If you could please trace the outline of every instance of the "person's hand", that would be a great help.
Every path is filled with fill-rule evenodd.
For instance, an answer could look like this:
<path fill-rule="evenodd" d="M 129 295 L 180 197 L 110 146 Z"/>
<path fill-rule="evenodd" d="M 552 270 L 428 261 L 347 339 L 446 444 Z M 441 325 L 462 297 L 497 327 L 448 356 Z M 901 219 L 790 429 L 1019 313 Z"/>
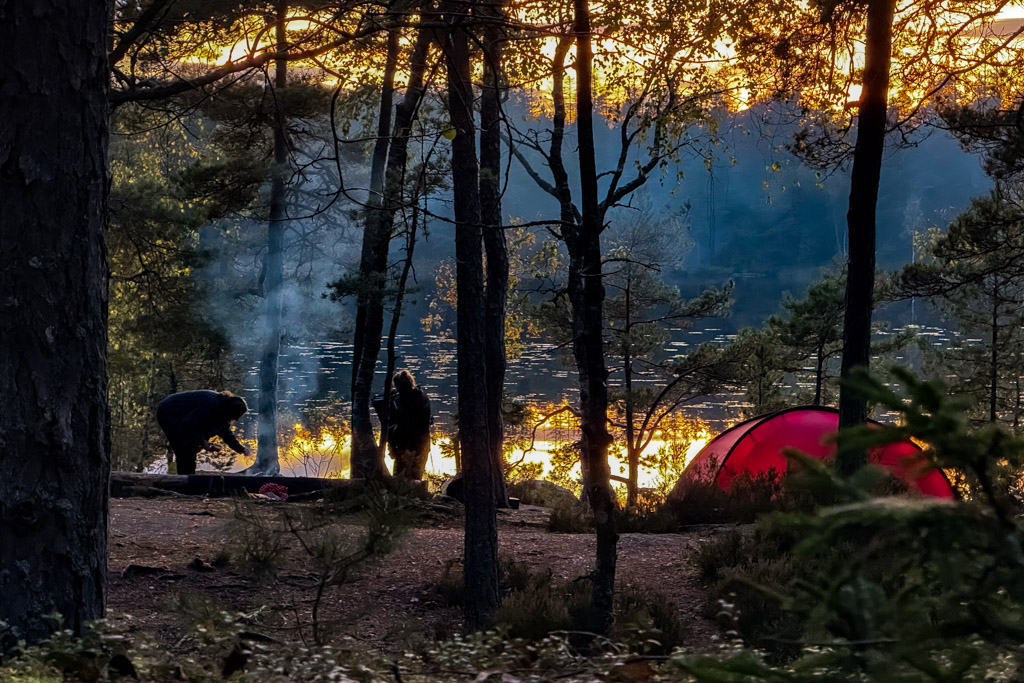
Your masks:
<path fill-rule="evenodd" d="M 218 452 L 223 448 L 218 444 L 210 442 L 205 442 L 203 448 L 210 452 Z"/>

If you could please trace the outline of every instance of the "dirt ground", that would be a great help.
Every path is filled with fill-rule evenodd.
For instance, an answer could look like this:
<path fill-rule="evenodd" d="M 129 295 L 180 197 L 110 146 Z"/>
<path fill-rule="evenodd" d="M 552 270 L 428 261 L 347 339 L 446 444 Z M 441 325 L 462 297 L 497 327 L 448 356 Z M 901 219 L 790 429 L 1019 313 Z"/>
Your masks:
<path fill-rule="evenodd" d="M 165 647 L 186 651 L 198 606 L 207 604 L 250 615 L 251 629 L 278 640 L 307 639 L 319 579 L 308 557 L 292 538 L 285 547 L 282 565 L 273 576 L 257 576 L 240 561 L 243 535 L 236 519 L 236 503 L 226 499 L 126 499 L 111 499 L 108 610 L 114 623 L 155 634 Z M 459 608 L 446 605 L 437 587 L 449 566 L 457 575 L 463 540 L 461 515 L 438 506 L 438 513 L 422 516 L 402 537 L 396 550 L 372 565 L 357 569 L 345 584 L 327 587 L 320 604 L 318 619 L 335 636 L 349 636 L 390 654 L 459 632 Z M 618 582 L 662 595 L 677 608 L 690 633 L 690 647 L 703 650 L 715 640 L 719 629 L 701 615 L 706 596 L 690 558 L 695 547 L 723 530 L 708 527 L 677 534 L 623 534 L 619 540 Z M 594 537 L 589 534 L 553 534 L 545 530 L 549 509 L 523 505 L 520 509 L 499 511 L 499 555 L 523 562 L 538 571 L 550 569 L 556 579 L 574 580 L 589 573 L 594 557 Z M 304 503 L 260 503 L 257 510 L 270 514 L 275 506 L 296 506 Z M 361 529 L 356 520 L 342 520 L 346 531 L 357 537 Z"/>

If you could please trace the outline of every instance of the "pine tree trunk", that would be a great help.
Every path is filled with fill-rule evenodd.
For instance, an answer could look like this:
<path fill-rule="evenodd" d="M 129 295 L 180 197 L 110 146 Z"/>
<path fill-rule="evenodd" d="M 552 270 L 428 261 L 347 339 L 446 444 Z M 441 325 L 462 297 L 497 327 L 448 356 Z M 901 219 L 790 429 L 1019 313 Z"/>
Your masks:
<path fill-rule="evenodd" d="M 498 603 L 497 533 L 488 419 L 488 391 L 485 349 L 487 334 L 485 312 L 481 217 L 473 110 L 473 94 L 466 32 L 458 26 L 469 5 L 457 2 L 445 2 L 442 6 L 446 22 L 452 25 L 445 39 L 445 47 L 450 117 L 456 133 L 452 143 L 452 168 L 454 211 L 456 221 L 458 405 L 465 490 L 466 518 L 464 549 L 464 619 L 467 632 L 488 626 Z"/>
<path fill-rule="evenodd" d="M 630 343 L 632 324 L 631 310 L 632 300 L 632 277 L 627 274 L 626 285 L 624 292 L 625 304 L 625 320 L 621 335 L 623 340 L 622 349 L 624 382 L 625 392 L 625 438 L 626 442 L 628 474 L 627 479 L 627 508 L 633 509 L 638 505 L 640 444 L 643 434 L 637 435 L 634 422 L 635 414 L 632 368 L 632 357 Z"/>
<path fill-rule="evenodd" d="M 626 312 L 627 318 L 624 336 L 626 340 L 625 344 L 623 369 L 624 373 L 625 397 L 625 434 L 627 453 L 628 474 L 627 493 L 627 508 L 635 508 L 638 503 L 638 486 L 640 446 L 634 427 L 635 410 L 632 391 L 632 370 L 631 366 L 632 358 L 628 347 L 629 331 L 629 290 L 627 286 L 626 293 Z"/>
<path fill-rule="evenodd" d="M 483 89 L 480 107 L 480 170 L 479 187 L 486 265 L 485 309 L 486 323 L 487 412 L 495 503 L 500 507 L 507 507 L 507 493 L 503 473 L 504 466 L 502 404 L 506 366 L 505 323 L 509 274 L 509 262 L 505 234 L 502 228 L 501 185 L 501 142 L 502 50 L 500 32 L 495 23 L 504 17 L 503 0 L 482 3 L 474 8 L 475 14 L 490 22 L 484 26 L 483 47 Z"/>
<path fill-rule="evenodd" d="M 367 203 L 371 210 L 379 210 L 383 203 L 383 192 L 392 118 L 394 81 L 400 45 L 400 31 L 392 30 L 388 36 L 386 56 L 378 118 L 378 127 L 371 165 L 369 197 Z M 414 217 L 413 225 L 407 236 L 407 251 L 387 337 L 386 370 L 382 396 L 390 396 L 397 359 L 395 344 L 408 275 L 411 268 L 416 226 Z M 379 457 L 382 462 L 387 452 L 387 437 L 389 429 L 391 401 L 384 401 L 379 415 L 380 423 L 380 432 L 378 444 Z M 365 310 L 361 308 L 357 311 L 356 336 L 354 347 L 355 358 L 352 366 L 358 368 L 365 320 L 361 323 L 357 318 L 361 312 L 365 317 Z M 353 372 L 353 384 L 356 376 Z"/>
<path fill-rule="evenodd" d="M 395 296 L 395 301 L 387 338 L 385 381 L 382 396 L 390 396 L 393 388 L 393 380 L 397 363 L 396 340 L 409 277 L 413 267 L 413 258 L 415 250 L 416 234 L 418 227 L 418 211 L 414 209 L 412 220 L 406 232 L 406 251 L 401 274 L 398 281 Z M 390 412 L 391 401 L 384 401 L 379 414 L 380 424 L 380 437 L 378 447 L 382 460 L 387 452 L 387 437 L 389 430 L 391 417 Z"/>
<path fill-rule="evenodd" d="M 284 235 L 286 224 L 286 196 L 285 175 L 287 166 L 286 119 L 279 103 L 275 112 L 274 141 L 274 168 L 271 185 L 264 282 L 264 297 L 265 301 L 264 328 L 266 336 L 260 363 L 256 460 L 249 472 L 273 475 L 280 471 L 277 437 L 277 397 L 278 369 L 282 332 L 282 299 Z M 277 49 L 281 53 L 287 49 L 285 22 L 287 14 L 287 1 L 282 1 L 277 4 L 275 28 Z M 287 60 L 280 59 L 275 62 L 274 87 L 280 99 L 287 84 Z"/>
<path fill-rule="evenodd" d="M 847 216 L 849 255 L 844 322 L 841 376 L 847 378 L 854 367 L 869 367 L 875 262 L 876 209 L 887 122 L 887 110 L 892 44 L 892 26 L 896 0 L 869 0 L 867 12 L 865 65 L 852 172 L 849 208 Z M 864 399 L 851 395 L 848 389 L 841 386 L 839 404 L 839 427 L 843 428 L 866 423 L 867 407 Z M 847 477 L 867 464 L 867 452 L 841 451 L 836 463 L 838 472 Z"/>
<path fill-rule="evenodd" d="M 373 382 L 383 331 L 383 305 L 391 233 L 396 213 L 403 205 L 405 173 L 410 130 L 425 89 L 424 80 L 427 58 L 432 38 L 430 30 L 420 30 L 410 60 L 410 75 L 404 96 L 396 109 L 394 127 L 389 147 L 381 208 L 368 210 L 364 230 L 357 300 L 357 323 L 362 319 L 363 327 L 355 333 L 360 342 L 358 351 L 354 353 L 354 372 L 351 423 L 352 430 L 351 463 L 352 478 L 383 478 L 386 474 L 381 452 L 377 447 L 371 416 L 371 399 Z"/>
<path fill-rule="evenodd" d="M 611 486 L 607 452 L 611 441 L 607 426 L 608 401 L 603 340 L 603 310 L 604 294 L 600 240 L 601 228 L 594 142 L 591 32 L 588 0 L 574 0 L 577 47 L 577 119 L 581 186 L 582 222 L 571 236 L 569 294 L 574 314 L 574 353 L 579 373 L 583 456 L 588 466 L 587 494 L 595 518 L 597 547 L 595 568 L 592 574 L 592 622 L 589 627 L 597 633 L 606 632 L 613 622 L 613 601 L 618 539 L 614 523 L 615 503 Z"/>
<path fill-rule="evenodd" d="M 563 144 L 565 135 L 566 111 L 564 88 L 566 58 L 574 42 L 571 36 L 563 36 L 557 43 L 552 61 L 552 96 L 553 112 L 551 137 L 547 159 L 551 171 L 559 202 L 562 238 L 570 252 L 569 279 L 568 288 L 572 290 L 574 273 L 578 272 L 571 255 L 574 244 L 576 214 L 572 199 L 568 176 L 563 159 Z M 589 464 L 581 448 L 580 456 L 582 487 L 581 501 L 586 502 L 590 478 Z"/>
<path fill-rule="evenodd" d="M 813 405 L 817 406 L 821 405 L 824 376 L 824 350 L 818 347 L 816 358 L 815 389 L 815 395 Z"/>
<path fill-rule="evenodd" d="M 998 361 L 999 323 L 999 291 L 998 286 L 994 284 L 992 298 L 990 353 L 989 402 L 989 422 L 996 423 L 998 415 Z"/>
<path fill-rule="evenodd" d="M 49 635 L 56 625 L 49 615 L 61 613 L 64 627 L 80 633 L 83 623 L 103 616 L 106 570 L 110 433 L 106 372 L 107 269 L 105 243 L 108 53 L 107 10 L 105 1 L 38 0 L 29 5 L 0 9 L 0 101 L 5 103 L 0 142 L 0 393 L 4 398 L 0 418 L 0 614 L 13 636 L 35 642 Z"/>
<path fill-rule="evenodd" d="M 383 192 L 391 129 L 394 94 L 394 78 L 397 67 L 400 33 L 397 29 L 389 32 L 378 115 L 377 135 L 371 160 L 370 185 L 367 200 L 367 211 L 379 210 L 383 203 Z M 359 368 L 365 330 L 365 319 L 366 311 L 363 298 L 358 298 L 354 335 L 352 369 Z M 366 253 L 370 243 L 364 239 L 362 259 L 367 260 L 373 255 Z M 351 385 L 354 390 L 357 373 L 352 371 Z"/>
<path fill-rule="evenodd" d="M 151 461 L 150 444 L 150 437 L 157 403 L 156 398 L 156 386 L 157 370 L 156 355 L 152 354 L 150 358 L 150 369 L 146 397 L 144 405 L 147 413 L 143 420 L 141 443 L 139 451 L 139 457 L 135 464 L 135 471 L 140 473 L 144 470 L 147 463 Z"/>

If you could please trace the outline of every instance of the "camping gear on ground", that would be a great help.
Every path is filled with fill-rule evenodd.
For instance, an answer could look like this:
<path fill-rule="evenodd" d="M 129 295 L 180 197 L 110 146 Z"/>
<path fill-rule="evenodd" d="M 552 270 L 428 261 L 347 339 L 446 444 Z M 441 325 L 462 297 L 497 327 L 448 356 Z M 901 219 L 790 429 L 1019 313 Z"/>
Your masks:
<path fill-rule="evenodd" d="M 838 430 L 838 411 L 832 408 L 817 406 L 799 406 L 752 418 L 723 432 L 709 442 L 692 460 L 668 498 L 680 498 L 692 482 L 713 481 L 722 489 L 728 489 L 733 480 L 743 472 L 753 477 L 774 470 L 780 474 L 787 470 L 789 459 L 781 452 L 785 448 L 796 449 L 816 458 L 825 459 L 835 456 L 836 443 L 827 438 Z M 922 449 L 912 441 L 902 441 L 872 448 L 869 452 L 868 463 L 886 468 L 912 489 L 929 496 L 948 499 L 955 497 L 952 485 L 941 470 L 928 468 L 921 457 Z M 881 425 L 869 420 L 869 424 Z"/>

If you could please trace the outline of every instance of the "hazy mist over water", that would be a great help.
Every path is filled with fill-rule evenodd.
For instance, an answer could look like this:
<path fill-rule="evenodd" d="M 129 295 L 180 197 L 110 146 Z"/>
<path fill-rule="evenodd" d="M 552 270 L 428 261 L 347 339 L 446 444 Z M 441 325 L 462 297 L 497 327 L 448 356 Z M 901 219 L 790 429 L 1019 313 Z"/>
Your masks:
<path fill-rule="evenodd" d="M 733 312 L 729 318 L 708 320 L 676 334 L 665 353 L 672 356 L 701 341 L 724 341 L 741 327 L 758 324 L 777 311 L 784 291 L 800 297 L 823 269 L 843 261 L 849 184 L 848 172 L 820 176 L 780 147 L 789 141 L 792 129 L 766 127 L 754 111 L 738 115 L 724 146 L 713 149 L 709 172 L 702 157 L 685 155 L 678 165 L 649 181 L 633 200 L 655 216 L 675 219 L 686 226 L 689 249 L 679 254 L 680 268 L 662 274 L 688 297 L 732 279 L 735 283 Z M 911 148 L 886 152 L 879 198 L 877 251 L 879 268 L 893 269 L 914 259 L 912 234 L 934 227 L 943 228 L 977 196 L 991 189 L 977 156 L 964 153 L 951 137 L 937 131 Z M 327 283 L 341 276 L 336 260 L 320 262 L 301 291 L 293 289 L 287 301 L 286 320 L 294 320 L 280 360 L 279 403 L 284 412 L 298 417 L 310 405 L 347 411 L 351 358 L 350 331 L 355 305 L 352 299 L 330 304 L 321 297 Z M 455 343 L 423 331 L 420 322 L 438 263 L 454 254 L 452 224 L 434 219 L 428 225 L 429 237 L 417 245 L 415 293 L 408 300 L 400 326 L 398 368 L 409 368 L 430 394 L 440 421 L 447 421 L 455 406 Z M 509 363 L 507 390 L 514 398 L 547 403 L 575 393 L 575 373 L 549 344 L 529 342 L 522 357 Z M 506 218 L 534 221 L 557 216 L 558 206 L 514 162 L 502 205 Z M 740 397 L 726 394 L 687 408 L 688 413 L 717 423 L 736 418 L 741 408 Z M 260 346 L 251 342 L 236 349 L 236 358 L 246 372 L 242 393 L 254 404 Z M 610 167 L 617 156 L 618 131 L 602 125 L 597 131 L 598 171 Z M 358 255 L 360 227 L 354 220 L 334 234 L 330 251 Z M 901 306 L 878 314 L 897 325 L 931 322 L 925 306 Z M 313 317 L 333 319 L 333 325 L 310 329 L 300 323 Z M 450 211 L 444 196 L 431 200 L 431 210 L 443 215 Z M 633 216 L 626 207 L 608 214 L 611 222 Z M 566 150 L 574 150 L 575 130 L 570 128 Z M 392 248 L 392 259 L 400 258 L 398 242 Z M 545 171 L 539 158 L 533 160 L 539 170 Z"/>

